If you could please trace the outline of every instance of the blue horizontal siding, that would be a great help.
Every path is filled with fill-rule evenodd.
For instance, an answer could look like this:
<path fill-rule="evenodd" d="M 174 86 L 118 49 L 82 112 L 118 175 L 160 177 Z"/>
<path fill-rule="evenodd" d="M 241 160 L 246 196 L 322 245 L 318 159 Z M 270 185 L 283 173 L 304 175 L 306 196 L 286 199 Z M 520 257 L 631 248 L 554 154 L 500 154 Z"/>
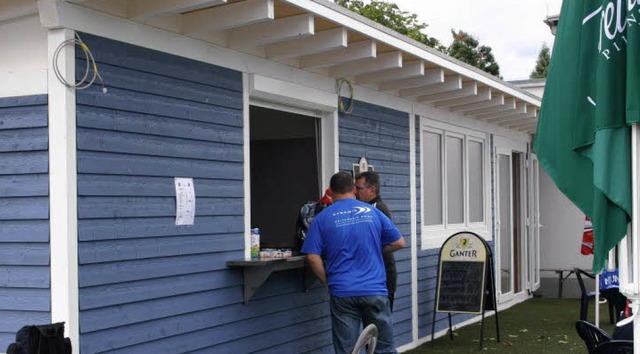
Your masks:
<path fill-rule="evenodd" d="M 46 123 L 48 96 L 46 95 L 33 95 L 29 96 L 22 96 L 4 97 L 0 97 L 0 106 L 3 110 L 3 118 L 7 112 L 12 112 L 12 109 L 23 109 L 24 113 L 37 111 L 41 111 L 45 113 L 45 121 Z"/>
<path fill-rule="evenodd" d="M 118 218 L 141 217 L 152 217 L 175 216 L 176 211 L 175 198 L 167 197 L 83 197 L 84 208 L 79 213 L 80 218 Z M 244 204 L 242 198 L 219 198 L 201 197 L 196 200 L 196 211 L 199 216 L 217 216 L 226 215 L 230 216 L 237 215 L 243 212 Z M 0 211 L 2 207 L 0 204 Z"/>
<path fill-rule="evenodd" d="M 404 175 L 408 174 L 409 168 L 408 166 L 409 158 L 406 151 L 396 150 L 383 146 L 367 146 L 352 144 L 346 141 L 341 143 L 341 149 L 345 150 L 344 158 L 352 157 L 353 159 L 357 159 L 363 156 L 367 156 L 367 160 L 375 160 L 384 161 L 390 165 L 386 168 L 393 169 L 391 168 L 401 169 L 395 173 Z"/>
<path fill-rule="evenodd" d="M 146 114 L 157 116 L 171 117 L 177 120 L 184 119 L 215 123 L 211 115 L 212 108 L 227 114 L 229 108 L 241 109 L 241 102 L 234 102 L 233 107 L 211 107 L 207 103 L 185 102 L 177 98 L 158 96 L 149 93 L 132 91 L 116 88 L 110 88 L 106 95 L 96 88 L 87 90 L 81 95 L 77 95 L 77 104 L 85 106 L 89 106 L 108 109 L 113 109 L 136 113 Z M 238 117 L 234 119 L 230 119 L 225 126 L 237 126 Z"/>
<path fill-rule="evenodd" d="M 46 127 L 42 128 L 29 128 L 9 130 L 0 130 L 0 152 L 8 152 L 48 150 L 48 131 Z"/>
<path fill-rule="evenodd" d="M 241 270 L 226 267 L 226 262 L 244 257 L 244 157 L 242 77 L 239 72 L 101 38 L 82 34 L 83 39 L 92 51 L 109 90 L 104 95 L 98 86 L 77 93 L 78 214 L 80 305 L 80 348 L 83 353 L 243 353 L 247 352 L 284 353 L 332 353 L 327 292 L 317 283 L 305 293 L 303 271 L 299 269 L 277 272 L 258 290 L 246 306 L 243 302 L 244 278 Z M 196 200 L 195 225 L 175 226 L 175 177 L 194 177 Z M 392 123 L 402 126 L 402 119 Z"/>
<path fill-rule="evenodd" d="M 10 311 L 0 310 L 0 316 L 3 320 L 0 324 L 0 330 L 10 341 L 5 342 L 8 346 L 10 342 L 15 341 L 15 334 L 22 326 L 32 324 L 43 324 L 50 323 L 50 314 L 46 311 Z M 2 350 L 7 349 L 4 346 Z"/>
<path fill-rule="evenodd" d="M 148 238 L 178 235 L 215 234 L 236 234 L 245 232 L 243 224 L 244 220 L 242 216 L 197 216 L 197 209 L 195 219 L 199 221 L 192 226 L 175 226 L 175 217 L 135 218 L 103 219 L 81 219 L 78 226 L 79 238 L 80 241 L 89 241 L 134 238 Z M 239 237 L 237 243 L 243 243 L 244 239 Z"/>
<path fill-rule="evenodd" d="M 411 219 L 410 190 L 410 158 L 409 117 L 408 113 L 374 105 L 356 100 L 352 113 L 348 115 L 342 114 L 339 121 L 340 149 L 340 159 L 339 166 L 341 170 L 351 171 L 353 164 L 358 162 L 361 157 L 366 157 L 369 164 L 373 165 L 381 180 L 380 195 L 391 210 L 394 222 L 405 238 L 406 242 L 410 244 Z M 395 253 L 398 276 L 393 315 L 395 342 L 397 347 L 412 342 L 411 274 L 410 246 Z"/>
<path fill-rule="evenodd" d="M 49 289 L 50 281 L 50 275 L 49 266 L 35 266 L 13 265 L 0 265 L 0 288 L 32 288 Z"/>
<path fill-rule="evenodd" d="M 19 243 L 4 243 L 0 249 L 0 265 L 49 265 L 49 246 L 45 243 L 29 243 L 21 242 Z"/>
<path fill-rule="evenodd" d="M 97 242 L 83 242 L 80 246 L 80 257 L 79 262 L 82 264 L 110 262 L 123 260 L 166 257 L 238 250 L 238 242 L 234 242 L 226 235 L 211 235 L 179 236 L 145 239 L 112 240 Z M 242 234 L 231 236 L 239 240 L 243 239 Z"/>
<path fill-rule="evenodd" d="M 48 219 L 49 207 L 49 202 L 48 197 L 7 197 L 3 198 L 0 198 L 0 220 L 32 219 Z"/>
<path fill-rule="evenodd" d="M 143 176 L 93 175 L 86 174 L 78 177 L 78 192 L 83 195 L 100 196 L 149 196 L 154 197 L 163 196 L 167 197 L 175 195 L 175 189 L 173 181 L 164 177 Z M 236 197 L 243 194 L 243 181 L 239 180 L 220 180 L 196 178 L 193 182 L 197 189 L 196 192 L 198 197 Z"/>
<path fill-rule="evenodd" d="M 23 326 L 29 324 L 41 324 L 50 322 L 50 261 L 49 233 L 48 118 L 47 95 L 36 95 L 22 97 L 0 98 L 0 351 L 7 347 L 15 338 L 15 333 Z"/>
<path fill-rule="evenodd" d="M 367 131 L 368 132 L 363 132 L 357 129 L 358 125 L 350 124 L 352 125 L 351 129 L 348 129 L 348 125 L 345 123 L 343 132 L 344 136 L 343 135 L 344 140 L 360 146 L 379 146 L 381 145 L 394 150 L 409 150 L 409 142 L 401 139 L 397 139 L 395 135 L 388 135 Z"/>
<path fill-rule="evenodd" d="M 244 258 L 244 155 L 242 73 L 89 35 L 81 34 L 82 38 L 91 50 L 103 75 L 108 92 L 103 94 L 98 86 L 77 92 L 77 130 L 80 344 L 83 353 L 180 353 L 194 351 L 210 353 L 233 352 L 259 352 L 305 340 L 311 352 L 326 352 L 330 345 L 327 298 L 324 289 L 318 286 L 305 293 L 302 270 L 278 271 L 258 290 L 247 306 L 243 302 L 244 278 L 241 270 L 228 268 L 227 261 Z M 175 226 L 175 177 L 193 177 L 196 197 L 195 224 L 190 226 Z"/>
<path fill-rule="evenodd" d="M 36 288 L 0 288 L 0 311 L 15 311 L 48 312 L 50 308 L 51 299 L 49 293 Z"/>
<path fill-rule="evenodd" d="M 148 73 L 143 71 L 104 63 L 99 67 L 103 77 L 108 77 L 109 88 L 113 88 L 150 94 L 156 97 L 165 97 L 169 99 L 176 99 L 179 107 L 187 107 L 191 109 L 199 106 L 201 102 L 211 105 L 241 109 L 242 105 L 242 98 L 236 95 L 228 95 L 229 87 L 220 87 L 212 86 L 210 82 L 197 82 L 185 80 L 183 76 L 171 77 L 164 73 L 152 72 Z M 203 121 L 229 124 L 221 116 L 216 118 L 209 118 Z M 180 86 L 180 90 L 175 89 Z"/>
<path fill-rule="evenodd" d="M 35 102 L 24 102 L 35 105 L 20 105 L 20 100 L 9 99 L 5 98 L 0 98 L 0 108 L 3 112 L 0 116 L 0 124 L 1 130 L 22 129 L 33 129 L 47 127 L 48 123 L 48 108 L 46 104 L 46 96 L 38 96 L 32 100 L 37 101 L 44 101 L 36 105 Z M 31 101 L 29 97 L 24 101 Z"/>
<path fill-rule="evenodd" d="M 178 275 L 190 274 L 211 271 L 215 271 L 226 268 L 226 259 L 218 257 L 214 254 L 196 254 L 192 255 L 188 255 L 168 257 L 150 258 L 151 259 L 143 258 L 119 262 L 88 264 L 81 266 L 82 271 L 79 277 L 80 287 L 110 284 L 114 284 L 129 281 L 156 278 L 160 278 Z"/>
<path fill-rule="evenodd" d="M 163 278 L 148 279 L 89 287 L 83 287 L 80 291 L 80 309 L 84 310 L 112 306 L 127 303 L 134 303 L 143 301 L 193 293 L 200 293 L 230 286 L 239 286 L 243 284 L 242 278 L 232 272 L 223 271 L 188 274 Z"/>
<path fill-rule="evenodd" d="M 151 136 L 147 134 L 137 134 L 108 131 L 98 131 L 79 128 L 77 132 L 77 144 L 78 149 L 89 151 L 103 151 L 115 153 L 126 153 L 134 150 L 139 154 L 147 156 L 159 156 L 185 158 L 216 161 L 224 161 L 241 162 L 243 157 L 241 152 L 235 147 L 227 144 L 187 139 L 156 136 Z"/>
<path fill-rule="evenodd" d="M 15 334 L 13 329 L 9 330 L 11 331 L 5 332 L 0 332 L 0 345 L 4 345 L 6 343 L 8 347 L 9 343 L 16 341 L 15 340 Z"/>
<path fill-rule="evenodd" d="M 282 353 L 298 353 L 297 348 L 287 346 L 292 338 L 308 337 L 325 332 L 330 329 L 330 324 L 323 321 L 319 322 L 318 319 L 328 316 L 328 309 L 325 303 L 312 307 L 305 308 L 305 316 L 300 316 L 296 308 L 294 314 L 286 311 L 270 312 L 257 321 L 252 318 L 192 332 L 179 336 L 164 336 L 156 341 L 141 344 L 118 349 L 118 353 L 158 353 L 165 352 L 167 348 L 174 348 L 176 353 L 183 353 L 206 348 L 205 352 L 214 353 L 240 353 L 261 352 L 265 346 L 278 347 Z M 227 315 L 234 315 L 233 312 Z"/>
<path fill-rule="evenodd" d="M 46 174 L 34 174 L 30 175 L 0 175 L 0 195 L 6 197 L 25 197 L 44 196 L 48 196 L 48 180 L 49 176 Z"/>
<path fill-rule="evenodd" d="M 236 72 L 230 75 L 231 70 L 161 52 L 126 44 L 120 42 L 107 40 L 87 34 L 82 34 L 83 41 L 89 45 L 93 53 L 100 53 L 94 56 L 98 64 L 108 64 L 136 70 L 142 73 L 151 73 L 163 76 L 183 79 L 184 81 L 200 83 L 207 85 L 215 83 L 215 87 L 219 87 L 238 92 L 242 92 L 242 82 L 239 78 L 241 73 Z M 106 77 L 105 81 L 108 85 L 109 81 Z"/>
<path fill-rule="evenodd" d="M 273 354 L 288 353 L 292 354 L 303 353 L 307 353 L 311 352 L 317 354 L 331 354 L 335 353 L 333 345 L 327 345 L 323 347 L 316 347 L 315 342 L 319 340 L 326 343 L 331 343 L 332 341 L 330 332 L 327 331 L 326 325 L 316 326 L 316 333 L 311 333 L 297 340 L 286 343 L 281 345 L 277 345 L 260 351 L 261 354 Z M 221 347 L 216 349 L 222 349 Z"/>
<path fill-rule="evenodd" d="M 2 220 L 0 223 L 0 242 L 48 242 L 49 238 L 49 224 L 48 220 Z"/>
<path fill-rule="evenodd" d="M 137 316 L 148 319 L 150 317 L 140 310 L 138 304 L 133 303 L 118 310 L 120 316 L 109 315 L 114 311 L 106 308 L 88 312 L 96 318 L 95 324 L 102 327 L 107 325 L 99 323 L 98 319 L 105 321 L 132 322 L 131 324 L 104 330 L 107 336 L 97 336 L 92 333 L 85 335 L 90 338 L 91 348 L 99 351 L 113 349 L 113 338 L 118 338 L 117 346 L 133 346 L 129 351 L 154 352 L 153 349 L 166 344 L 146 343 L 151 339 L 160 340 L 168 345 L 191 345 L 198 348 L 211 346 L 217 343 L 233 343 L 238 348 L 245 347 L 247 340 L 241 340 L 246 336 L 251 336 L 271 328 L 278 328 L 283 321 L 285 327 L 292 323 L 286 317 L 294 317 L 301 321 L 319 324 L 316 320 L 325 316 L 328 309 L 325 302 L 325 295 L 318 293 L 309 295 L 298 291 L 285 302 L 279 297 L 275 296 L 257 299 L 252 311 L 246 311 L 247 307 L 237 301 L 237 297 L 241 296 L 242 286 L 241 280 L 234 289 L 220 290 L 202 293 L 212 300 L 207 302 L 195 294 L 167 298 L 154 301 L 157 310 L 150 321 L 153 325 L 137 322 Z M 183 344 L 180 335 L 209 329 L 212 336 L 205 341 L 199 340 L 195 343 Z M 180 348 L 174 352 L 183 352 L 187 350 Z M 212 353 L 217 350 L 207 349 Z"/>
<path fill-rule="evenodd" d="M 48 173 L 48 152 L 44 151 L 30 151 L 28 152 L 4 152 L 0 153 L 0 161 L 3 161 L 0 165 L 0 175 L 37 174 Z"/>
<path fill-rule="evenodd" d="M 187 114 L 178 117 L 122 111 L 114 109 L 106 109 L 94 106 L 77 106 L 77 116 L 82 120 L 78 121 L 78 128 L 91 128 L 107 130 L 117 127 L 118 131 L 134 133 L 141 133 L 150 135 L 192 139 L 204 141 L 214 141 L 233 144 L 242 144 L 242 140 L 233 133 L 236 127 L 242 123 L 237 115 L 236 111 L 228 108 L 214 107 L 215 115 L 210 113 L 204 116 L 211 119 L 222 120 L 227 124 L 214 124 L 188 119 L 192 118 Z"/>
<path fill-rule="evenodd" d="M 183 176 L 207 178 L 236 179 L 240 179 L 241 174 L 243 169 L 242 164 L 235 162 L 218 162 L 207 164 L 203 160 L 193 159 L 184 159 L 168 157 L 164 157 L 124 154 L 116 154 L 101 152 L 83 151 L 78 157 L 78 170 L 91 174 L 107 174 L 124 175 L 167 176 L 167 171 L 173 171 L 175 176 Z"/>
<path fill-rule="evenodd" d="M 148 300 L 143 303 L 132 303 L 109 307 L 88 310 L 84 310 L 81 322 L 83 332 L 87 333 L 112 328 L 117 328 L 125 325 L 138 324 L 143 328 L 145 327 L 142 323 L 147 321 L 165 318 L 171 318 L 177 316 L 230 305 L 235 302 L 234 298 L 241 295 L 241 287 L 235 287 L 181 295 L 156 299 Z"/>

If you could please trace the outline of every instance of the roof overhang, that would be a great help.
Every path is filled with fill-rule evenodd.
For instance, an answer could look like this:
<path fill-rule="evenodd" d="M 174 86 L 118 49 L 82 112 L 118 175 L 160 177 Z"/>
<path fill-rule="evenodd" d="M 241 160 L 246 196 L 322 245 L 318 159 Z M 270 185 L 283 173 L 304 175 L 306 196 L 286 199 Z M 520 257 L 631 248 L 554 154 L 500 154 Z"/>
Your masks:
<path fill-rule="evenodd" d="M 550 28 L 552 34 L 555 36 L 557 28 L 559 21 L 559 15 L 554 15 L 552 16 L 548 16 L 544 21 Z"/>
<path fill-rule="evenodd" d="M 511 130 L 534 134 L 541 102 L 539 98 L 515 86 L 347 10 L 336 4 L 323 0 L 39 0 L 42 23 L 55 27 L 56 19 L 42 19 L 44 13 L 55 14 L 60 5 L 87 8 L 140 24 L 238 51 L 331 78 L 347 78 L 355 85 L 402 97 L 406 99 L 494 124 Z"/>

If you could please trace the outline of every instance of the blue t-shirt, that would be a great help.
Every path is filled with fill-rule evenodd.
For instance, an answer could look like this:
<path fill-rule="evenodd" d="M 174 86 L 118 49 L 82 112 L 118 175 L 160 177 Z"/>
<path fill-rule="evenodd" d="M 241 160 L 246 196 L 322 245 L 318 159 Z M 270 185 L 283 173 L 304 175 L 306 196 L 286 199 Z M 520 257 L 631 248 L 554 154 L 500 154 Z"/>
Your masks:
<path fill-rule="evenodd" d="M 339 297 L 362 296 L 387 296 L 386 275 L 382 255 L 383 246 L 395 242 L 402 236 L 391 220 L 376 208 L 368 204 L 352 199 L 342 199 L 335 202 L 316 216 L 311 225 L 301 251 L 303 253 L 319 255 L 324 259 L 328 285 L 332 296 Z"/>

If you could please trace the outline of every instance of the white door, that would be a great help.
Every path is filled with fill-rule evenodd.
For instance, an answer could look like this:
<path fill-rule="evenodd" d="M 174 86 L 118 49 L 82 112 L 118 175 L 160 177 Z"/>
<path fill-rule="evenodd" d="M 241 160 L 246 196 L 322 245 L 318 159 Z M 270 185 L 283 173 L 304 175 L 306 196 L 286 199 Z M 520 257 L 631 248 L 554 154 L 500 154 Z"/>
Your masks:
<path fill-rule="evenodd" d="M 527 257 L 527 233 L 525 221 L 527 208 L 526 199 L 526 179 L 525 158 L 526 144 L 510 143 L 501 139 L 495 139 L 495 181 L 496 205 L 495 209 L 496 221 L 496 237 L 495 241 L 496 255 L 496 285 L 499 301 L 504 302 L 519 294 L 524 294 L 527 289 L 528 276 Z"/>
<path fill-rule="evenodd" d="M 512 211 L 513 207 L 512 190 L 512 174 L 511 151 L 506 149 L 496 148 L 496 160 L 497 164 L 496 173 L 497 194 L 496 201 L 496 227 L 497 231 L 496 248 L 496 268 L 498 273 L 496 278 L 497 282 L 496 288 L 502 299 L 508 298 L 512 296 L 514 292 L 514 248 L 512 232 L 513 218 Z"/>

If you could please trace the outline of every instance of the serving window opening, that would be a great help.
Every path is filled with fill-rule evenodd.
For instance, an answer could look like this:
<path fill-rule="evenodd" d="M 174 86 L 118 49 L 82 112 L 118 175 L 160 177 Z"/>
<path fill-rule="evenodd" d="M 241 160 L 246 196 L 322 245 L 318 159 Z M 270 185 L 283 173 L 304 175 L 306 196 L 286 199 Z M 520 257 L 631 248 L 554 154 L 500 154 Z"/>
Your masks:
<path fill-rule="evenodd" d="M 251 228 L 260 228 L 260 248 L 287 248 L 294 249 L 296 245 L 296 222 L 300 208 L 306 201 L 317 201 L 321 194 L 320 119 L 314 116 L 288 112 L 251 105 L 250 110 L 250 154 Z"/>

